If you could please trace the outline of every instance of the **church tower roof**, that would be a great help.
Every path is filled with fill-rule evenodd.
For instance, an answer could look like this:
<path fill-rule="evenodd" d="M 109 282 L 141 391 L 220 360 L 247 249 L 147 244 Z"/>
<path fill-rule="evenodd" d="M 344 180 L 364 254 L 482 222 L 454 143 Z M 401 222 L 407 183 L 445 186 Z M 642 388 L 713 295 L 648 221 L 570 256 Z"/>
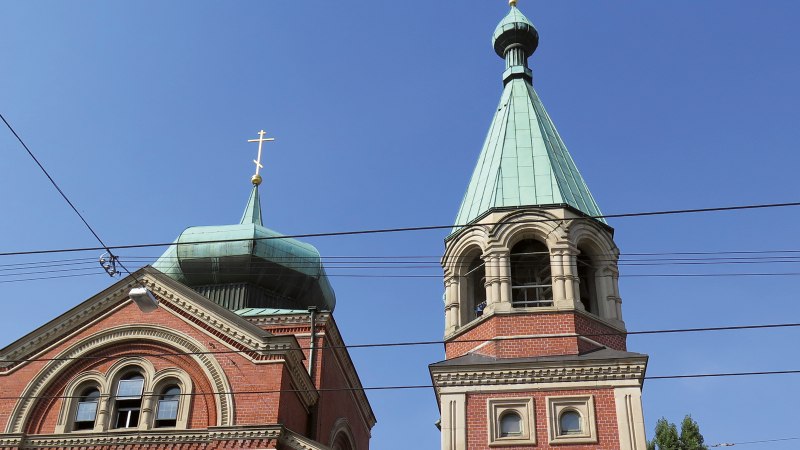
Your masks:
<path fill-rule="evenodd" d="M 506 69 L 503 75 L 504 89 L 455 222 L 456 226 L 470 223 L 494 209 L 527 206 L 568 206 L 590 216 L 600 216 L 601 212 L 532 84 L 532 77 L 527 60 L 538 47 L 539 35 L 533 24 L 521 13 L 512 0 L 510 12 L 499 23 L 492 37 L 493 46 L 497 54 L 506 59 Z"/>
<path fill-rule="evenodd" d="M 215 302 L 231 310 L 250 308 L 275 308 L 285 310 L 299 310 L 314 306 L 331 312 L 335 306 L 335 295 L 327 276 L 318 251 L 314 246 L 286 236 L 263 226 L 259 189 L 262 179 L 258 172 L 261 167 L 261 145 L 273 139 L 265 139 L 263 129 L 260 138 L 249 142 L 259 142 L 259 157 L 255 162 L 257 169 L 251 180 L 253 186 L 243 214 L 239 224 L 212 226 L 196 226 L 187 228 L 152 266 L 172 278 L 190 287 Z"/>

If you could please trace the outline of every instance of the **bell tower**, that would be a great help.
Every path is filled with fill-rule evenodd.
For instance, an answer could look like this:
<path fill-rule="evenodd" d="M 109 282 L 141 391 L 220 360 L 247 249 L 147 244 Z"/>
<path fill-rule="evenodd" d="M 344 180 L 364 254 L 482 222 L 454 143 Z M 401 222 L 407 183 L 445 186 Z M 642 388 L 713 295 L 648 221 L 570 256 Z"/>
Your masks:
<path fill-rule="evenodd" d="M 429 366 L 441 410 L 442 450 L 485 449 L 498 447 L 584 449 L 645 449 L 645 439 L 641 397 L 647 355 L 628 352 L 618 284 L 618 249 L 613 241 L 614 230 L 608 225 L 532 85 L 532 74 L 527 62 L 539 44 L 538 31 L 511 0 L 511 11 L 500 21 L 492 37 L 494 50 L 505 62 L 502 96 L 450 235 L 446 239 L 442 265 L 445 276 L 445 360 Z"/>

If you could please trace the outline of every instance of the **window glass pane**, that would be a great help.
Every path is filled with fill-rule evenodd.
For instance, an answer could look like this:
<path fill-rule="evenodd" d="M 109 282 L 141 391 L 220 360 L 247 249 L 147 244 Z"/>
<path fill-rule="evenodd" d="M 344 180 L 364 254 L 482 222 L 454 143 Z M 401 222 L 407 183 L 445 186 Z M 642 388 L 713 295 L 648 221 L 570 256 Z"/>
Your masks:
<path fill-rule="evenodd" d="M 125 380 L 120 380 L 118 385 L 117 396 L 119 398 L 137 398 L 141 397 L 143 389 L 143 384 L 144 380 L 140 378 L 135 379 Z"/>
<path fill-rule="evenodd" d="M 166 400 L 177 400 L 180 396 L 180 392 L 181 394 L 180 388 L 176 386 L 172 386 L 165 390 L 161 396 L 161 399 Z"/>
<path fill-rule="evenodd" d="M 500 421 L 500 437 L 512 436 L 516 436 L 521 435 L 521 419 L 519 415 L 515 413 L 511 412 L 502 415 Z"/>
<path fill-rule="evenodd" d="M 160 400 L 158 403 L 158 408 L 156 420 L 177 420 L 178 404 L 178 400 Z"/>
<path fill-rule="evenodd" d="M 78 422 L 92 422 L 95 420 L 98 402 L 94 401 L 90 401 L 88 402 L 79 402 L 78 405 L 75 421 Z"/>
<path fill-rule="evenodd" d="M 575 411 L 566 411 L 561 415 L 560 420 L 560 434 L 564 435 L 573 434 L 580 434 L 582 431 L 582 423 L 580 414 Z"/>

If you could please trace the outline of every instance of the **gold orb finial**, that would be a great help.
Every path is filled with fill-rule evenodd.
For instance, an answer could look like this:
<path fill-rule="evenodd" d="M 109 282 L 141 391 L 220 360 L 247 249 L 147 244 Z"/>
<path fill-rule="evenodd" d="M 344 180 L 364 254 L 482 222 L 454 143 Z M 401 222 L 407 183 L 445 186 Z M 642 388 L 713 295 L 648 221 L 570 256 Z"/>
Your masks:
<path fill-rule="evenodd" d="M 256 174 L 251 177 L 251 181 L 253 185 L 258 186 L 261 184 L 262 180 L 262 177 L 258 174 Z"/>
<path fill-rule="evenodd" d="M 511 7 L 516 7 L 517 3 L 517 0 L 509 0 L 509 2 L 508 2 Z"/>

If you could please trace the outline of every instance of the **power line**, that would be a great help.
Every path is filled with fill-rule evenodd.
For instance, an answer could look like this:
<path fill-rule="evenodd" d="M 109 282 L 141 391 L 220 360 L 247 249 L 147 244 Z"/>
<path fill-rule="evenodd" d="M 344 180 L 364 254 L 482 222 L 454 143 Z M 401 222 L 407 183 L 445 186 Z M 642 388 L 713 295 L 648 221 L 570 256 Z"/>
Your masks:
<path fill-rule="evenodd" d="M 717 447 L 730 447 L 738 445 L 744 445 L 762 443 L 767 443 L 787 441 L 800 440 L 800 437 L 790 437 L 786 438 L 782 438 L 759 440 L 728 443 L 722 443 L 711 445 L 712 448 Z"/>
<path fill-rule="evenodd" d="M 297 350 L 352 349 L 419 346 L 452 343 L 473 343 L 514 341 L 576 338 L 583 337 L 590 338 L 616 336 L 626 336 L 710 332 L 789 328 L 800 328 L 800 323 L 779 323 L 777 324 L 760 324 L 686 328 L 631 331 L 622 332 L 618 331 L 601 333 L 523 336 L 516 336 L 499 339 L 457 339 L 448 341 L 442 340 L 409 341 L 405 342 L 371 343 L 343 345 L 327 345 L 311 347 L 299 346 Z M 215 350 L 211 351 L 191 352 L 170 352 L 142 355 L 152 357 L 239 354 L 269 354 L 271 350 Z M 36 358 L 24 359 L 0 359 L 0 362 L 13 363 L 82 360 L 101 360 L 116 359 L 118 356 L 81 356 L 75 357 Z"/>
<path fill-rule="evenodd" d="M 111 250 L 100 237 L 63 191 L 15 130 L 1 113 L 0 118 L 41 170 L 45 175 L 53 186 L 67 203 L 102 247 L 101 249 L 106 251 L 113 260 L 117 259 Z M 130 275 L 133 275 L 124 265 L 123 263 L 119 262 L 120 266 L 126 272 Z M 135 280 L 137 278 L 133 276 Z"/>
<path fill-rule="evenodd" d="M 190 245 L 216 243 L 281 239 L 290 239 L 358 235 L 437 230 L 448 229 L 461 229 L 479 226 L 486 226 L 502 224 L 498 223 L 468 224 L 442 225 L 392 228 L 313 233 L 241 239 L 226 239 L 202 241 L 183 242 L 179 245 Z M 580 217 L 569 219 L 535 219 L 516 221 L 512 223 L 529 223 L 560 222 L 576 220 L 588 220 L 608 218 L 619 218 L 640 217 L 734 211 L 790 207 L 800 206 L 800 202 L 741 205 L 722 207 L 653 211 Z M 174 242 L 160 243 L 136 244 L 111 246 L 55 249 L 8 252 L 1 252 L 0 256 L 11 256 L 89 251 L 110 251 L 110 249 L 125 249 L 155 247 L 166 247 L 177 244 Z"/>
<path fill-rule="evenodd" d="M 322 392 L 361 391 L 379 391 L 425 389 L 431 389 L 437 386 L 430 385 L 405 385 L 354 387 L 326 388 L 300 389 L 280 389 L 237 391 L 188 392 L 182 392 L 176 395 L 196 397 L 201 396 L 232 395 L 257 395 L 287 393 Z M 714 377 L 768 376 L 775 375 L 800 374 L 800 370 L 784 370 L 780 371 L 739 372 L 719 373 L 711 373 L 653 376 L 644 376 L 643 380 L 657 380 L 694 379 Z M 41 399 L 62 399 L 79 398 L 83 396 L 69 395 L 32 395 L 28 396 L 0 396 L 0 400 Z M 154 393 L 143 393 L 142 397 L 161 395 Z M 567 380 L 567 382 L 578 382 L 582 380 Z"/>

